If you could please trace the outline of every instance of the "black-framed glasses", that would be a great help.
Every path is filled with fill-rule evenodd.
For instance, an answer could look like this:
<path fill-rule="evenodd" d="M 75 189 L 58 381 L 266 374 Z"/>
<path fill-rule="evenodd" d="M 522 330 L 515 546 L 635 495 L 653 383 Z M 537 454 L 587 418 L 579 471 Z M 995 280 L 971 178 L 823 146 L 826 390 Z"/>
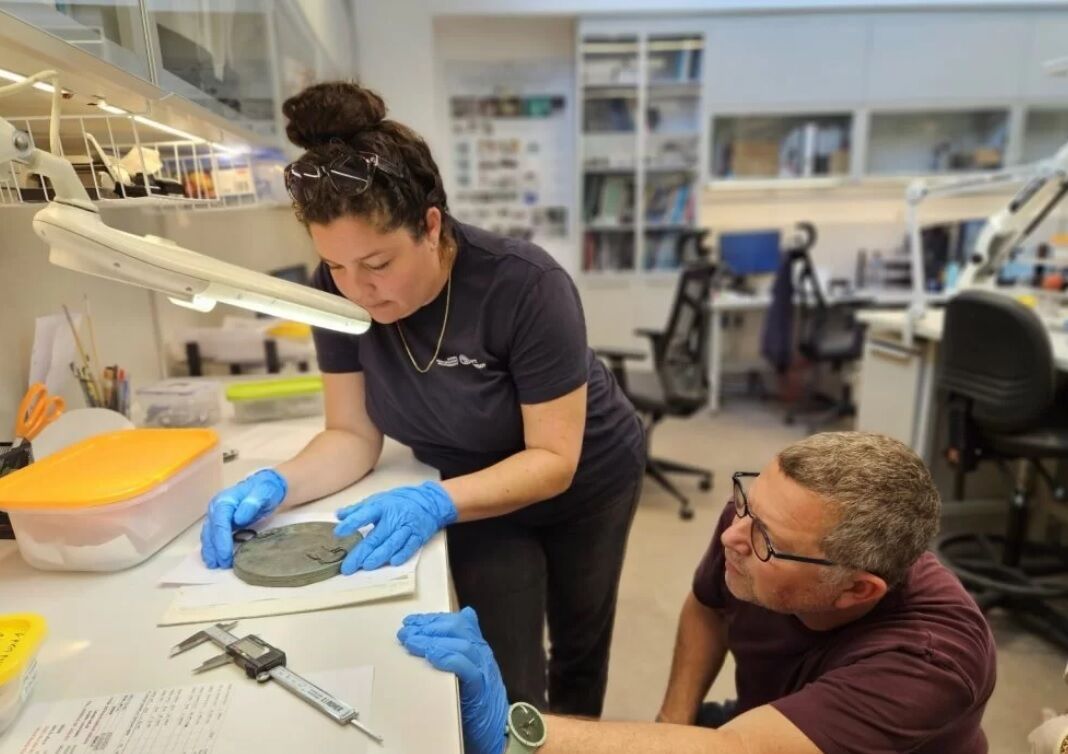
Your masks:
<path fill-rule="evenodd" d="M 745 488 L 742 480 L 759 476 L 758 472 L 738 472 L 732 474 L 733 494 L 733 501 L 737 518 L 750 517 L 752 521 L 751 526 L 751 545 L 754 553 L 760 561 L 767 562 L 773 558 L 811 564 L 832 566 L 837 564 L 830 560 L 780 552 L 773 547 L 770 537 L 763 523 L 752 514 L 749 506 Z"/>
<path fill-rule="evenodd" d="M 308 159 L 301 159 L 287 165 L 284 171 L 284 180 L 286 188 L 292 199 L 299 204 L 304 204 L 320 180 L 324 180 L 336 192 L 352 196 L 365 192 L 371 185 L 376 171 L 381 171 L 396 178 L 403 178 L 400 169 L 372 152 L 356 152 L 338 158 L 325 165 Z"/>

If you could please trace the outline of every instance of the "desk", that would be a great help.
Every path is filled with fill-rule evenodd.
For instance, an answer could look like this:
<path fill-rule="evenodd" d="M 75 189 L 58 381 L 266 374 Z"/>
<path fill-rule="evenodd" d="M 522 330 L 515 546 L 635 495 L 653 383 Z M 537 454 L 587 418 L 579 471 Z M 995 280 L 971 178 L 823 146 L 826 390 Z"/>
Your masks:
<path fill-rule="evenodd" d="M 906 345 L 903 337 L 907 313 L 902 311 L 861 311 L 857 317 L 868 326 L 859 380 L 857 429 L 887 434 L 908 444 L 930 465 L 931 461 L 935 423 L 933 415 L 938 358 L 938 346 L 942 337 L 945 310 L 930 309 L 915 323 L 913 345 Z M 1049 330 L 1055 364 L 1058 370 L 1068 371 L 1068 332 Z"/>
<path fill-rule="evenodd" d="M 716 412 L 721 406 L 722 379 L 724 358 L 722 319 L 724 315 L 737 313 L 744 316 L 754 312 L 763 312 L 771 305 L 770 293 L 746 294 L 730 291 L 715 291 L 711 301 L 709 384 L 709 409 Z M 878 308 L 904 308 L 911 302 L 913 293 L 905 290 L 887 290 L 861 289 L 847 294 L 828 295 L 827 300 L 830 305 L 866 306 Z M 929 304 L 944 302 L 947 297 L 945 293 L 927 294 L 926 300 Z M 761 359 L 755 357 L 751 362 L 754 369 L 763 363 Z"/>
<path fill-rule="evenodd" d="M 0 541 L 0 604 L 5 612 L 35 611 L 46 616 L 49 632 L 39 656 L 38 685 L 29 703 L 228 679 L 236 683 L 251 683 L 235 670 L 219 669 L 206 676 L 193 676 L 190 669 L 213 653 L 208 649 L 168 660 L 169 648 L 198 629 L 194 625 L 159 627 L 155 625 L 171 598 L 170 590 L 157 587 L 158 577 L 199 546 L 199 521 L 149 560 L 127 571 L 99 574 L 38 571 L 24 564 L 13 541 Z M 317 612 L 245 620 L 238 623 L 237 634 L 256 633 L 284 650 L 297 673 L 373 664 L 375 670 L 372 709 L 364 722 L 386 740 L 382 747 L 369 742 L 367 752 L 404 754 L 427 752 L 458 754 L 462 751 L 457 686 L 454 676 L 434 670 L 423 660 L 409 656 L 394 637 L 404 616 L 416 612 L 451 610 L 446 541 L 442 531 L 424 547 L 418 569 L 418 591 L 411 597 Z M 322 426 L 322 417 L 251 425 L 223 425 L 218 428 L 225 447 L 237 447 L 242 455 L 224 466 L 224 483 L 231 484 L 253 469 L 284 459 L 295 442 L 312 437 Z M 431 469 L 415 461 L 409 450 L 387 439 L 377 471 L 354 486 L 302 509 L 327 512 L 394 485 L 416 483 L 437 476 Z M 296 733 L 284 721 L 263 721 L 278 728 L 277 746 L 257 754 L 293 752 Z M 337 751 L 343 751 L 357 739 L 368 740 L 352 726 L 336 726 Z M 6 751 L 4 736 L 0 735 L 0 751 Z M 336 725 L 323 715 L 322 726 Z M 292 698 L 295 709 L 304 705 Z"/>

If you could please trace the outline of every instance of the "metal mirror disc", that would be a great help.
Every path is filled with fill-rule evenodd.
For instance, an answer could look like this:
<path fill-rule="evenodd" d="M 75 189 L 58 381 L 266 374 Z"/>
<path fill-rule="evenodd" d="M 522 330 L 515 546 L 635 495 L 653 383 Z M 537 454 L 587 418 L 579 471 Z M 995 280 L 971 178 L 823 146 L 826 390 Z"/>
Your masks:
<path fill-rule="evenodd" d="M 344 557 L 363 539 L 359 532 L 343 538 L 334 537 L 333 531 L 336 524 L 329 522 L 306 522 L 261 531 L 255 538 L 236 546 L 233 566 L 235 574 L 244 582 L 260 586 L 285 587 L 303 586 L 325 580 L 338 574 Z"/>

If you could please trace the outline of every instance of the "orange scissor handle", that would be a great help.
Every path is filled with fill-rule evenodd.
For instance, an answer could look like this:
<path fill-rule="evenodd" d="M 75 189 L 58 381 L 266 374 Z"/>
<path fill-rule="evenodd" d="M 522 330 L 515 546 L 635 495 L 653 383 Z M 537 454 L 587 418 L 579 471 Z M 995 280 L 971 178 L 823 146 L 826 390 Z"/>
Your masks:
<path fill-rule="evenodd" d="M 26 392 L 19 405 L 16 423 L 16 436 L 31 440 L 36 437 L 43 428 L 60 416 L 66 407 L 64 399 L 58 396 L 50 396 L 42 383 L 34 383 Z"/>

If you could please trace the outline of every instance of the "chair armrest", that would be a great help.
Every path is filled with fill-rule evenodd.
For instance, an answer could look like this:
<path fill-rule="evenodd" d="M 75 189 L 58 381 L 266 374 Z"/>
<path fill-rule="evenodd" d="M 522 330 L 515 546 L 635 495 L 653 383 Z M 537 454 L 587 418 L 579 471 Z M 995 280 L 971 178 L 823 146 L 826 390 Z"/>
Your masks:
<path fill-rule="evenodd" d="M 635 335 L 648 338 L 654 358 L 654 362 L 659 363 L 663 354 L 666 333 L 662 331 L 645 328 L 638 328 L 634 330 Z"/>
<path fill-rule="evenodd" d="M 606 348 L 594 348 L 594 355 L 613 361 L 617 360 L 621 361 L 630 360 L 641 360 L 645 359 L 647 354 L 642 351 L 626 349 Z"/>
<path fill-rule="evenodd" d="M 593 350 L 595 355 L 607 361 L 610 370 L 623 392 L 628 395 L 628 382 L 625 365 L 627 360 L 644 360 L 646 356 L 645 352 L 626 349 L 598 348 Z"/>

